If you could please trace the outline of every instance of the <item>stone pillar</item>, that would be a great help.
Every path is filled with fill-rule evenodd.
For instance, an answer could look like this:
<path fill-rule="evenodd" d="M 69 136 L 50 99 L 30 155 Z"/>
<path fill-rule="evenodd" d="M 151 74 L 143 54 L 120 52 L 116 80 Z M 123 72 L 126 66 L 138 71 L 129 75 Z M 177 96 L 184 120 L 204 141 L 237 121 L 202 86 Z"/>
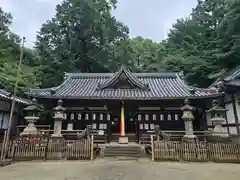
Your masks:
<path fill-rule="evenodd" d="M 28 123 L 27 127 L 26 127 L 20 135 L 23 136 L 31 136 L 29 135 L 33 136 L 38 135 L 38 131 L 35 125 L 35 124 L 39 119 L 38 114 L 41 110 L 37 103 L 37 100 L 35 99 L 33 99 L 32 102 L 33 103 L 25 108 L 24 107 L 24 111 L 26 111 L 27 115 L 26 114 L 25 118 Z"/>
<path fill-rule="evenodd" d="M 193 112 L 195 109 L 195 108 L 189 105 L 189 101 L 187 98 L 184 102 L 184 106 L 180 109 L 183 111 L 183 115 L 182 118 L 184 122 L 185 128 L 185 134 L 183 138 L 185 140 L 195 140 L 196 138 L 196 137 L 193 132 L 193 121 L 194 119 Z"/>
<path fill-rule="evenodd" d="M 54 111 L 54 131 L 52 135 L 52 137 L 61 138 L 63 137 L 61 133 L 62 127 L 62 121 L 66 119 L 65 114 L 64 114 L 66 109 L 61 105 L 63 104 L 62 100 L 59 100 L 58 102 L 58 106 L 53 109 Z"/>
<path fill-rule="evenodd" d="M 209 112 L 211 116 L 211 120 L 214 126 L 214 127 L 212 131 L 212 136 L 219 137 L 228 137 L 228 133 L 225 131 L 224 130 L 223 126 L 222 128 L 222 123 L 224 122 L 226 117 L 225 116 L 227 110 L 220 106 L 218 101 L 217 100 L 213 100 L 212 107 L 213 108 L 211 108 L 206 112 Z"/>

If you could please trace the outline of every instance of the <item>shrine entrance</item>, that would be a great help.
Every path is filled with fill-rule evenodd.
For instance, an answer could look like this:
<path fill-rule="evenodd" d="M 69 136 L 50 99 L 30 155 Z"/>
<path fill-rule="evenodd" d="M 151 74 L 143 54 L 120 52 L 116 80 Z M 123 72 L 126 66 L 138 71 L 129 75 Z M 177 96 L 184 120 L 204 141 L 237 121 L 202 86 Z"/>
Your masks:
<path fill-rule="evenodd" d="M 134 142 L 138 141 L 138 134 L 139 130 L 138 129 L 139 127 L 138 122 L 136 118 L 136 112 L 134 108 L 131 108 L 134 106 L 129 106 L 131 105 L 125 103 L 124 106 L 124 121 L 125 137 L 126 135 L 129 139 L 129 141 Z M 109 140 L 112 141 L 118 141 L 118 139 L 121 133 L 120 131 L 121 121 L 121 106 L 117 109 L 119 110 L 114 112 L 115 116 L 112 119 L 110 123 L 109 136 Z"/>

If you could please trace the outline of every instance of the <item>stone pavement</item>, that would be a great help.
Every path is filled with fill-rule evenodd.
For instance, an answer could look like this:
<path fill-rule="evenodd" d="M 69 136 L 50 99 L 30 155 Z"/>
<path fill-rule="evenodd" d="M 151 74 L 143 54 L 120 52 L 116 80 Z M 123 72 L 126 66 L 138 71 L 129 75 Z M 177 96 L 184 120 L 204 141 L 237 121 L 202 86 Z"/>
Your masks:
<path fill-rule="evenodd" d="M 209 163 L 191 163 L 169 162 L 154 162 L 144 159 L 137 161 L 118 161 L 111 159 L 98 159 L 93 161 L 50 161 L 44 162 L 40 161 L 26 162 L 15 163 L 10 166 L 2 167 L 0 169 L 0 179 L 3 180 L 227 180 L 240 180 L 240 164 L 231 164 Z"/>

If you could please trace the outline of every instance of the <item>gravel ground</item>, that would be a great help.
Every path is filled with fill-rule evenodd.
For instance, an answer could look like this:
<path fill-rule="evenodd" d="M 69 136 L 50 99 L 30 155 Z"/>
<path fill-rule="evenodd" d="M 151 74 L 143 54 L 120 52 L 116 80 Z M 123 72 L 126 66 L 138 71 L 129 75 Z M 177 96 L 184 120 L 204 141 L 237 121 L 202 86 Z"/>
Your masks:
<path fill-rule="evenodd" d="M 111 159 L 98 159 L 93 161 L 52 161 L 44 162 L 40 161 L 28 162 L 22 162 L 3 167 L 0 168 L 0 180 L 177 180 L 240 180 L 240 164 L 231 164 L 209 163 L 190 163 L 168 162 L 152 162 L 145 159 L 141 159 L 137 161 L 118 161 Z"/>

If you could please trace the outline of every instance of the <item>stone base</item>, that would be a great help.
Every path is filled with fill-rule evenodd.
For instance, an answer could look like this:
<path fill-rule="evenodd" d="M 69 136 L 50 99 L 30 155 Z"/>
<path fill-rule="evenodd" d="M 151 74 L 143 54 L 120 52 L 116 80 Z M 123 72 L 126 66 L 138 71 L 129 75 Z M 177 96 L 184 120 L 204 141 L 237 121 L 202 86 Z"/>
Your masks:
<path fill-rule="evenodd" d="M 236 144 L 240 144 L 240 136 L 238 135 L 231 135 L 233 136 L 229 136 L 229 140 L 234 143 Z"/>
<path fill-rule="evenodd" d="M 9 160 L 5 160 L 1 161 L 0 159 L 0 167 L 5 167 L 3 166 L 11 165 L 11 162 L 13 161 Z"/>
<path fill-rule="evenodd" d="M 38 135 L 38 131 L 35 126 L 29 126 L 31 127 L 27 126 L 20 135 L 21 136 L 37 136 Z"/>
<path fill-rule="evenodd" d="M 226 135 L 220 134 L 212 134 L 212 135 L 207 137 L 207 140 L 210 142 L 231 142 L 231 138 L 227 135 L 229 134 Z"/>
<path fill-rule="evenodd" d="M 187 142 L 189 142 L 192 141 L 190 142 L 194 141 L 194 143 L 197 139 L 197 136 L 195 135 L 184 135 L 182 139 L 182 141 Z"/>
<path fill-rule="evenodd" d="M 61 134 L 53 134 L 52 133 L 51 138 L 54 138 L 59 139 L 57 138 L 62 139 L 63 137 L 63 135 Z"/>
<path fill-rule="evenodd" d="M 229 137 L 228 133 L 222 132 L 214 132 L 210 135 L 217 137 L 220 137 L 225 138 Z"/>
<path fill-rule="evenodd" d="M 128 137 L 124 136 L 120 136 L 119 139 L 119 144 L 128 144 Z"/>

